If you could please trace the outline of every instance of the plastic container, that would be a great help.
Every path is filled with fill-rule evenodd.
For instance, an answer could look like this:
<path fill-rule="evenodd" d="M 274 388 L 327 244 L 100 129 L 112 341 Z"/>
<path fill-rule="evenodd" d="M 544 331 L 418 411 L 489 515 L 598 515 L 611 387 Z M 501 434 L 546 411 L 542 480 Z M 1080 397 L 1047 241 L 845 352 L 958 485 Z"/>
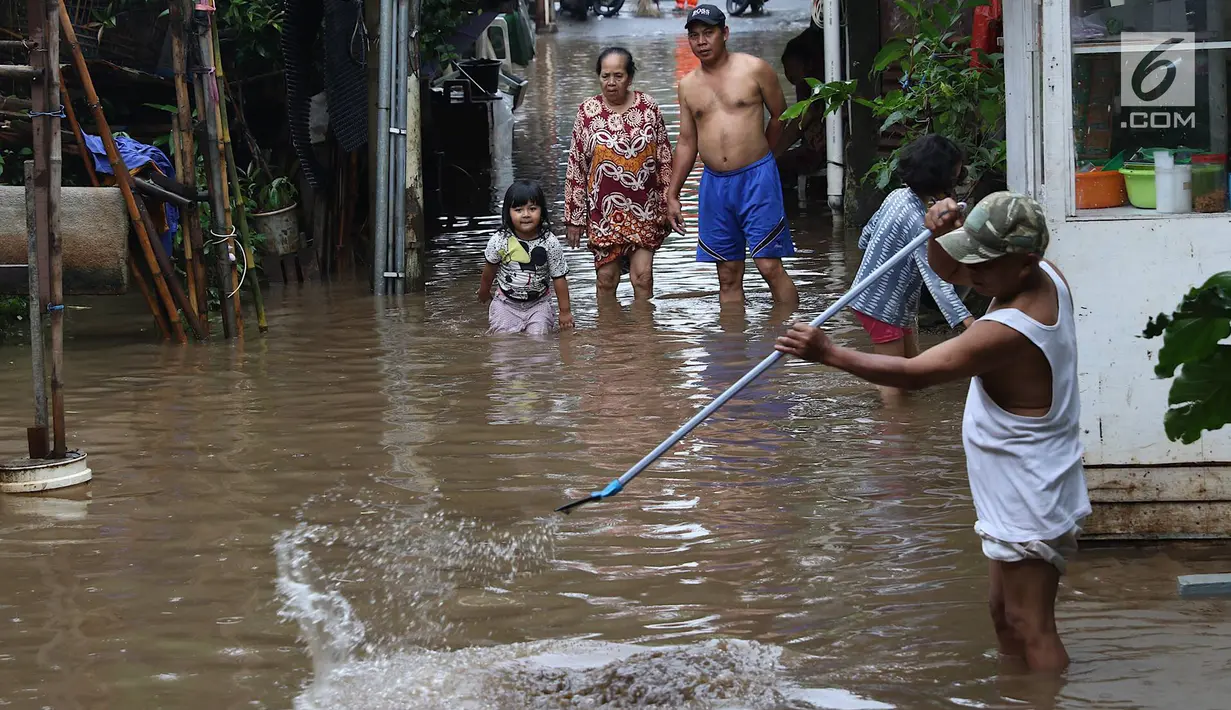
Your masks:
<path fill-rule="evenodd" d="M 472 58 L 458 62 L 459 68 L 463 71 L 465 76 L 475 84 L 478 92 L 491 96 L 497 95 L 499 88 L 500 69 L 503 63 L 499 60 L 480 58 Z"/>
<path fill-rule="evenodd" d="M 1155 170 L 1153 164 L 1129 163 L 1119 170 L 1124 179 L 1129 202 L 1132 206 L 1142 209 L 1156 209 Z"/>
<path fill-rule="evenodd" d="M 1192 164 L 1176 164 L 1174 168 L 1172 189 L 1173 189 L 1175 213 L 1191 213 L 1193 209 L 1192 174 Z"/>
<path fill-rule="evenodd" d="M 1165 150 L 1155 152 L 1155 208 L 1160 212 L 1170 214 L 1181 214 L 1193 212 L 1193 166 L 1176 161 L 1176 156 Z"/>
<path fill-rule="evenodd" d="M 1155 192 L 1156 200 L 1155 209 L 1161 213 L 1177 213 L 1180 209 L 1178 198 L 1180 193 L 1176 186 L 1179 178 L 1176 168 L 1174 155 L 1166 151 L 1160 150 L 1154 153 Z"/>
<path fill-rule="evenodd" d="M 1076 174 L 1076 203 L 1078 209 L 1095 209 L 1116 207 L 1124 205 L 1128 200 L 1124 176 L 1118 171 L 1095 170 Z"/>
<path fill-rule="evenodd" d="M 1215 213 L 1227 211 L 1228 183 L 1225 154 L 1203 154 L 1192 157 L 1192 199 L 1194 212 Z"/>

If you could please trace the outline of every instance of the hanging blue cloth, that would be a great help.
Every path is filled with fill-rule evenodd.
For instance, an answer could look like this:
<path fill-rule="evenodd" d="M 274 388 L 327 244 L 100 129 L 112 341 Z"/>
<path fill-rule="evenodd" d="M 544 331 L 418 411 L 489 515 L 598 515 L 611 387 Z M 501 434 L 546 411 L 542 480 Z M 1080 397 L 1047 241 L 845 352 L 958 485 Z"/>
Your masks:
<path fill-rule="evenodd" d="M 145 144 L 123 136 L 114 136 L 116 147 L 120 158 L 131 173 L 145 165 L 152 162 L 157 169 L 168 178 L 175 179 L 176 175 L 172 162 L 162 150 L 154 146 Z M 86 145 L 93 156 L 96 171 L 108 174 L 113 173 L 103 142 L 100 137 L 83 132 Z M 163 209 L 168 230 L 159 237 L 167 256 L 171 259 L 173 238 L 179 223 L 179 209 L 171 203 L 164 203 Z"/>

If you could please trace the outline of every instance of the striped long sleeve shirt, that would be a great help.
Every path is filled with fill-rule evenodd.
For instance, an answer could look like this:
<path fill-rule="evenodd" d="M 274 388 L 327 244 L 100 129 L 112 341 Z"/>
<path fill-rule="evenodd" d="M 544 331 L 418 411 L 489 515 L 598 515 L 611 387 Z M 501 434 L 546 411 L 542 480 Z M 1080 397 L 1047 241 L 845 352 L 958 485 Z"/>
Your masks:
<path fill-rule="evenodd" d="M 925 243 L 907 259 L 898 264 L 851 302 L 852 308 L 880 321 L 903 328 L 916 329 L 921 286 L 926 285 L 950 326 L 955 327 L 971 315 L 951 285 L 940 278 L 929 265 Z M 904 187 L 891 192 L 863 230 L 858 243 L 864 254 L 855 281 L 860 281 L 899 251 L 924 230 L 925 203 L 911 190 Z"/>

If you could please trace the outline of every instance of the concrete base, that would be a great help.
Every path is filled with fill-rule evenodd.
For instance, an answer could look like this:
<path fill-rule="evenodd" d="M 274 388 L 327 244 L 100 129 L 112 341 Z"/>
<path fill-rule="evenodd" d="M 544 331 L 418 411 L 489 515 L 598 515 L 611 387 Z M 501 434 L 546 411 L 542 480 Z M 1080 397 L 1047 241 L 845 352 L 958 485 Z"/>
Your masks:
<path fill-rule="evenodd" d="M 1231 595 L 1231 574 L 1198 574 L 1179 576 L 1177 579 L 1179 595 L 1184 596 L 1200 596 Z"/>
<path fill-rule="evenodd" d="M 66 458 L 55 460 L 22 458 L 0 463 L 0 493 L 30 493 L 64 488 L 88 482 L 92 477 L 92 472 L 87 463 L 87 454 L 80 452 L 68 452 Z"/>

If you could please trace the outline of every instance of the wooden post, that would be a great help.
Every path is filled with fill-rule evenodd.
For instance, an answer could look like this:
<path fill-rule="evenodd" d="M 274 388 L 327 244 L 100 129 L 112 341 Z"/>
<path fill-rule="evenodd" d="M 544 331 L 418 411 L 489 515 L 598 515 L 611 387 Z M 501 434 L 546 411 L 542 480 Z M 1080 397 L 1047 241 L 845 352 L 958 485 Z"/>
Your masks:
<path fill-rule="evenodd" d="M 31 84 L 31 113 L 36 114 L 31 122 L 36 210 L 36 237 L 38 242 L 37 265 L 42 277 L 39 282 L 39 299 L 45 305 L 50 298 L 48 252 L 46 247 L 48 226 L 47 219 L 46 187 L 50 177 L 49 131 L 52 117 L 47 115 L 55 98 L 47 94 L 48 84 L 41 76 Z M 45 16 L 45 0 L 27 0 L 27 15 L 29 30 L 30 64 L 41 71 L 50 66 L 47 59 Z"/>
<path fill-rule="evenodd" d="M 118 185 L 124 197 L 131 221 L 152 276 L 156 290 L 167 313 L 177 340 L 182 343 L 188 342 L 177 309 L 167 284 L 167 280 L 176 278 L 175 273 L 163 274 L 159 268 L 149 240 L 156 235 L 150 235 L 142 222 L 131 183 L 131 177 L 125 164 L 120 158 L 112 135 L 79 45 L 66 8 L 61 3 L 56 2 L 59 9 L 60 26 L 72 50 L 74 64 L 86 94 L 88 105 L 91 109 Z M 196 318 L 189 313 L 190 323 L 195 322 Z"/>
<path fill-rule="evenodd" d="M 29 319 L 33 389 L 35 408 L 34 426 L 28 429 L 28 454 L 31 459 L 46 458 L 48 451 L 48 405 L 46 389 L 45 340 L 43 325 L 43 302 L 40 297 L 42 281 L 47 275 L 39 271 L 39 254 L 41 250 L 37 226 L 38 221 L 36 191 L 33 160 L 26 160 L 24 166 L 28 247 Z"/>
<path fill-rule="evenodd" d="M 63 459 L 67 452 L 67 441 L 64 406 L 63 348 L 64 338 L 64 319 L 62 245 L 59 234 L 59 212 L 62 177 L 62 146 L 59 116 L 50 116 L 46 138 L 50 149 L 48 193 L 48 245 L 50 270 L 49 275 L 51 298 L 47 305 L 51 323 L 51 413 L 53 438 L 52 459 Z M 60 36 L 58 18 L 61 0 L 44 0 L 43 15 L 46 37 L 46 63 L 44 76 L 48 97 L 59 97 L 61 93 L 59 52 L 60 48 Z"/>
<path fill-rule="evenodd" d="M 30 0 L 27 5 L 32 43 L 30 64 L 38 73 L 32 87 L 32 130 L 34 158 L 31 177 L 34 190 L 36 251 L 35 266 L 38 270 L 39 303 L 49 314 L 51 330 L 51 388 L 50 421 L 52 432 L 51 459 L 65 458 L 66 448 L 63 393 L 63 310 L 61 247 L 58 234 L 61 169 L 60 110 L 52 107 L 60 95 L 59 50 L 59 0 Z M 36 397 L 42 381 L 35 382 Z M 42 363 L 34 365 L 37 371 Z"/>

